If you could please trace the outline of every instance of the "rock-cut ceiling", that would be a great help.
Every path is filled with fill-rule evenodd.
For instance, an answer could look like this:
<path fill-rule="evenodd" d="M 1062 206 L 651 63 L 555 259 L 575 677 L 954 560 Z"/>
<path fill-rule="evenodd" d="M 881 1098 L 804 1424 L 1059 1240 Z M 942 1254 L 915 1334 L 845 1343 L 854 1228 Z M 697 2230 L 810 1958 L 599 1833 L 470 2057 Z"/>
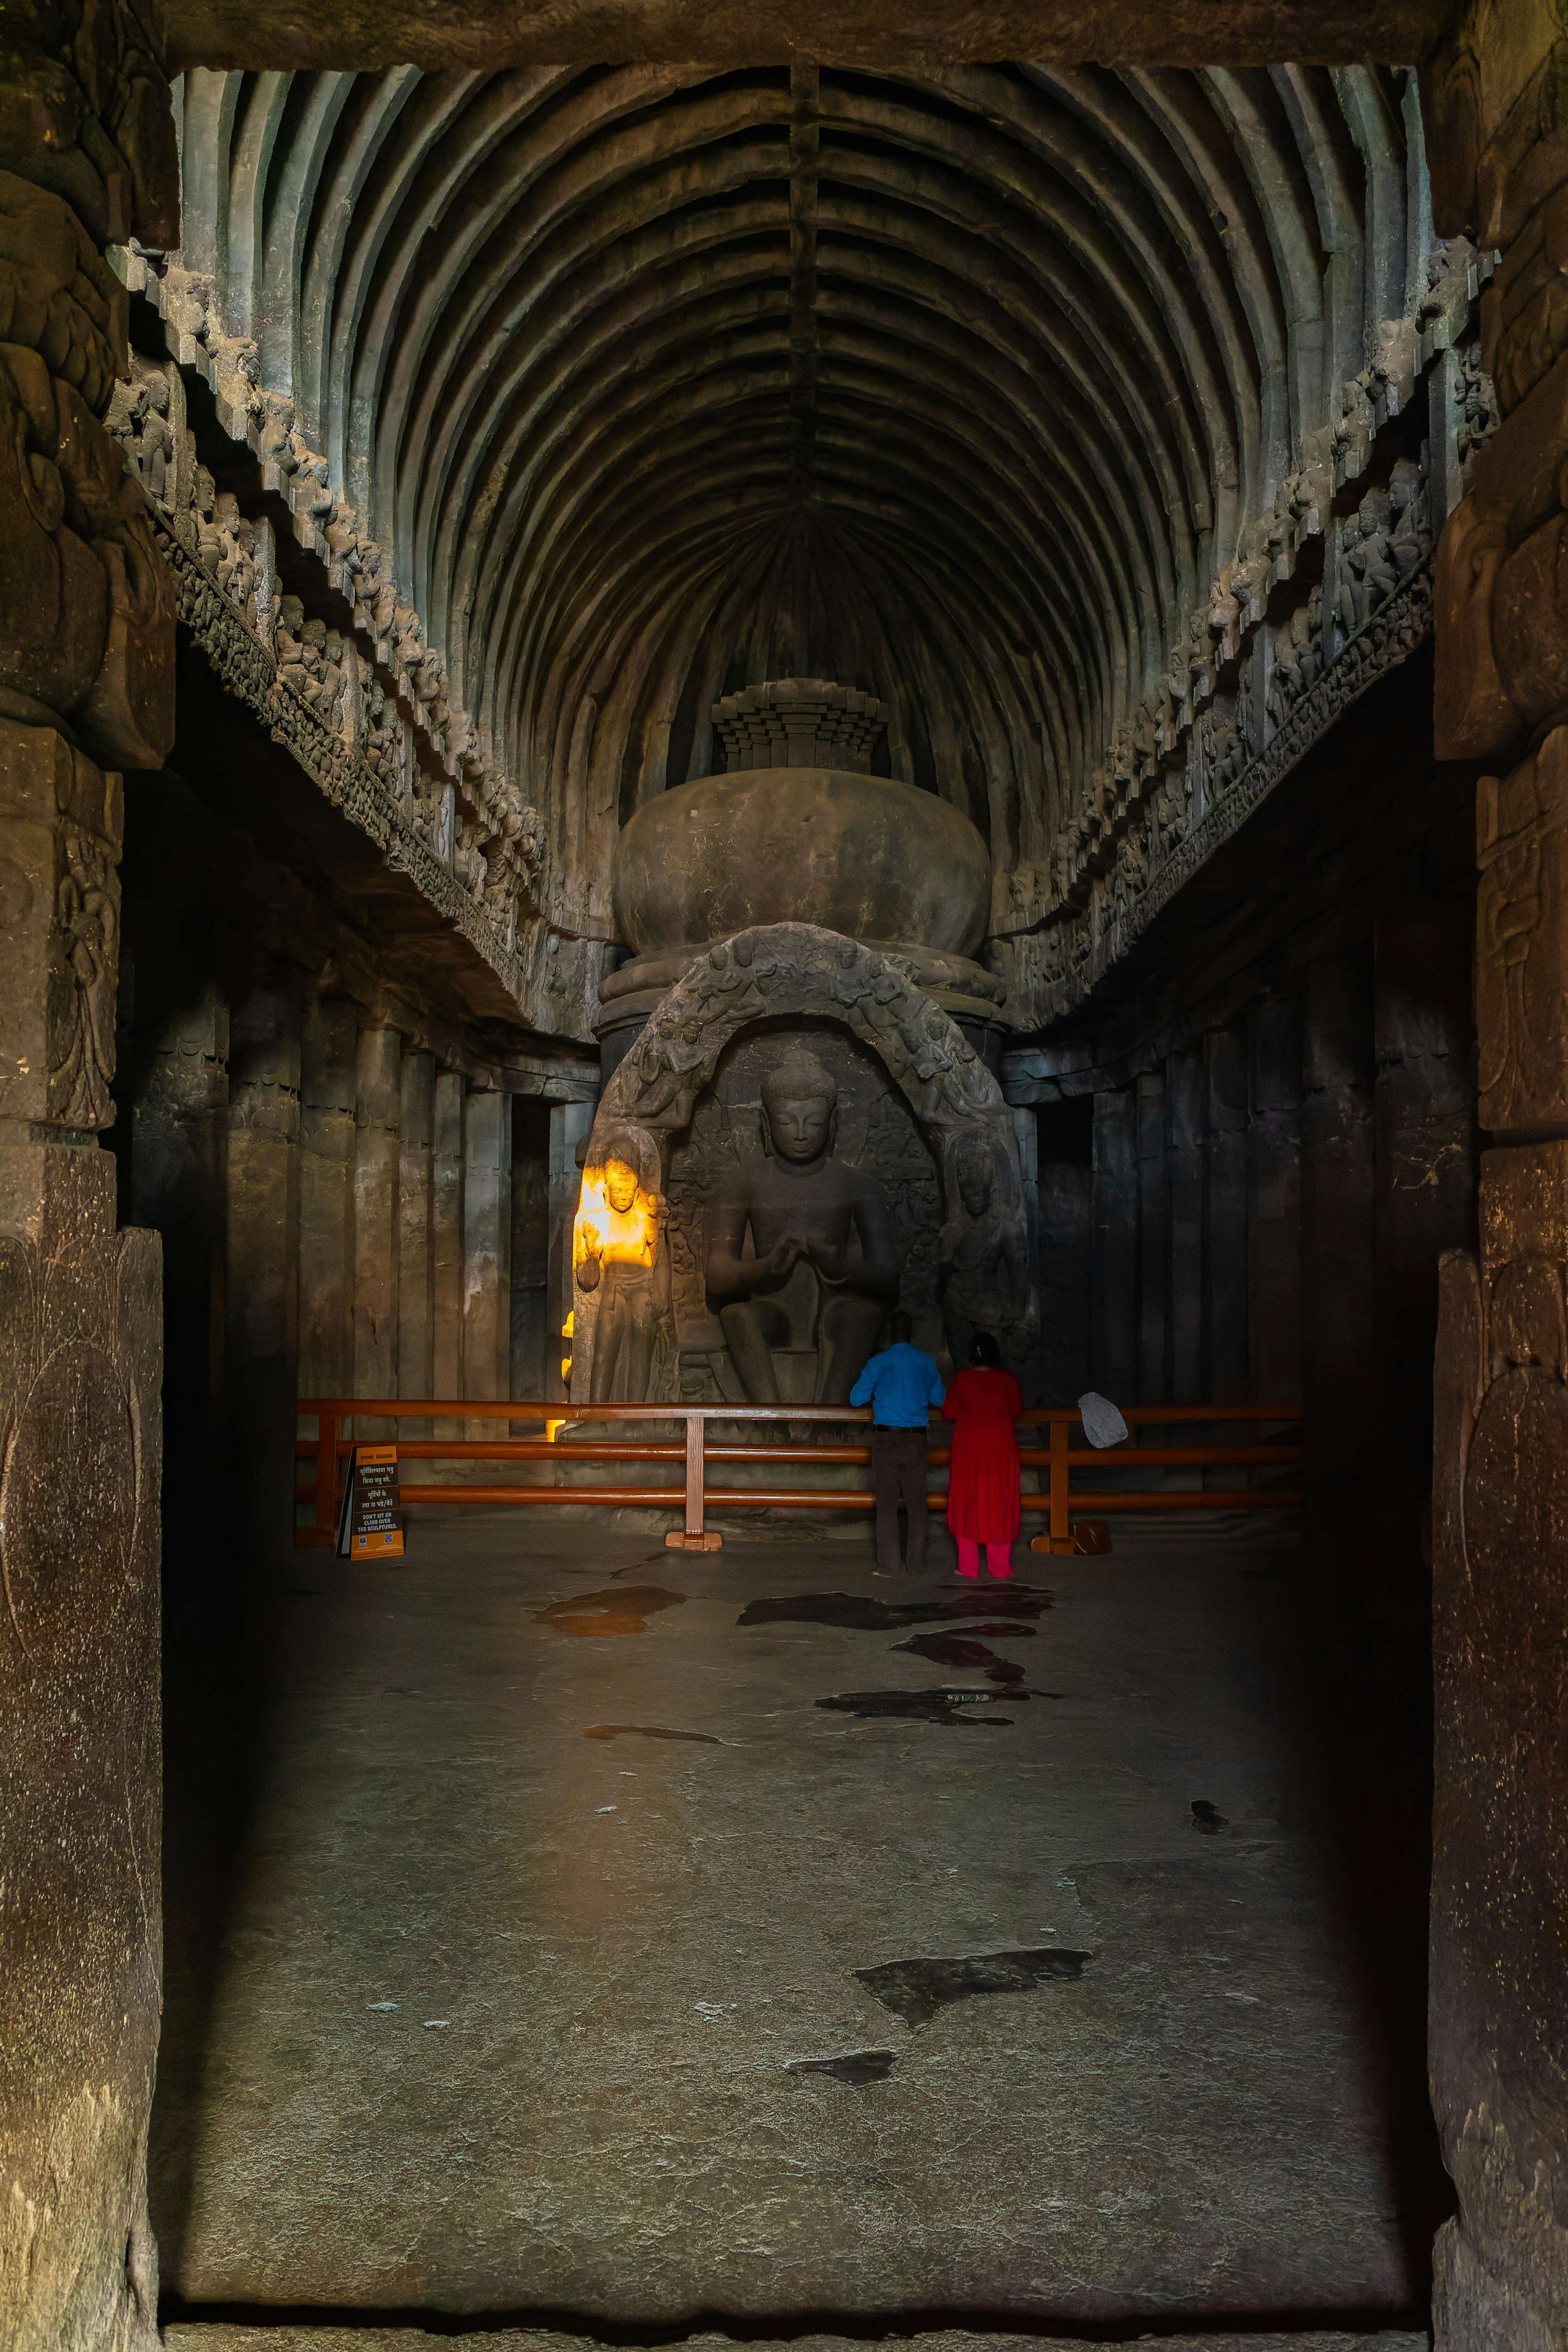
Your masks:
<path fill-rule="evenodd" d="M 1381 68 L 1129 70 L 1018 65 L 870 74 L 800 66 L 721 72 L 647 67 L 441 73 L 187 73 L 183 86 L 184 268 L 210 282 L 211 314 L 263 392 L 282 396 L 447 662 L 449 700 L 545 816 L 555 882 L 584 927 L 605 924 L 614 834 L 639 798 L 712 765 L 710 704 L 735 686 L 788 673 L 832 677 L 887 699 L 890 768 L 964 806 L 985 832 L 1000 870 L 1042 865 L 1111 738 L 1157 690 L 1169 654 L 1334 413 L 1335 391 L 1374 360 L 1388 322 L 1407 313 L 1429 236 L 1407 77 Z"/>

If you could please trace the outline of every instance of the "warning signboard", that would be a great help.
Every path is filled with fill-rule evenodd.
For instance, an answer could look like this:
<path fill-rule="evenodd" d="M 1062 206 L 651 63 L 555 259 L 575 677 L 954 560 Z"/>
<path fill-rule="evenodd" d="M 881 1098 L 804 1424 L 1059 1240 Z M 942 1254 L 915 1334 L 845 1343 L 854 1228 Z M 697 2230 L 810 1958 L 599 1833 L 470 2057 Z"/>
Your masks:
<path fill-rule="evenodd" d="M 356 1445 L 351 1456 L 339 1521 L 337 1549 L 339 1556 L 358 1559 L 381 1559 L 404 1556 L 405 1544 L 399 1505 L 397 1454 L 395 1445 Z"/>

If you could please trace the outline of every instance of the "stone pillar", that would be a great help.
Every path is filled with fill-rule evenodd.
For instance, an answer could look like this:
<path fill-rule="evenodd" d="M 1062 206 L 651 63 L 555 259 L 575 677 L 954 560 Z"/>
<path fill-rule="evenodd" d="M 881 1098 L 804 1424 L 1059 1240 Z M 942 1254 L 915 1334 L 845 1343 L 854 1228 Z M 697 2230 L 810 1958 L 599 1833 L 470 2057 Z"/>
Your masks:
<path fill-rule="evenodd" d="M 401 1036 L 389 1027 L 368 1027 L 359 1032 L 356 1058 L 354 1207 L 353 1391 L 356 1395 L 390 1397 L 397 1395 L 398 1271 Z M 354 1423 L 361 1436 L 372 1434 L 374 1417 Z M 391 1435 L 392 1423 L 376 1420 L 374 1433 Z"/>
<path fill-rule="evenodd" d="M 594 1106 L 574 1102 L 552 1105 L 551 1113 L 549 1174 L 549 1317 L 546 1338 L 547 1395 L 552 1400 L 564 1400 L 568 1390 L 560 1367 L 571 1351 L 571 1341 L 561 1334 L 572 1307 L 571 1239 L 581 1180 L 576 1154 L 592 1127 Z"/>
<path fill-rule="evenodd" d="M 437 1398 L 449 1401 L 464 1394 L 463 1328 L 464 1080 L 457 1072 L 442 1071 L 436 1078 L 434 1091 L 432 1213 L 433 1391 Z M 450 1436 L 457 1434 L 456 1423 L 444 1421 L 437 1433 Z"/>
<path fill-rule="evenodd" d="M 1090 1310 L 1092 1278 L 1092 1160 L 1093 1098 L 1042 1106 L 1036 1113 L 1038 1137 L 1039 1292 L 1041 1318 L 1040 1402 L 1051 1403 L 1073 1402 L 1090 1383 Z"/>
<path fill-rule="evenodd" d="M 546 1369 L 549 1359 L 550 1105 L 539 1097 L 519 1097 L 513 1104 L 510 1391 L 514 1397 L 538 1402 L 547 1397 Z"/>
<path fill-rule="evenodd" d="M 1304 976 L 1301 1143 L 1302 1386 L 1309 1532 L 1317 1573 L 1342 1574 L 1347 1559 L 1363 1559 L 1372 1538 L 1382 1419 L 1375 1335 L 1376 1241 L 1373 952 L 1369 933 L 1350 935 L 1314 959 Z"/>
<path fill-rule="evenodd" d="M 229 1044 L 229 1011 L 215 984 L 208 983 L 194 1004 L 161 1024 L 149 1043 L 132 1116 L 130 1204 L 132 1222 L 163 1235 L 165 1411 L 180 1420 L 186 1459 L 215 1437 L 222 1397 Z"/>
<path fill-rule="evenodd" d="M 348 999 L 311 999 L 305 1008 L 301 1034 L 301 1121 L 299 1381 L 300 1393 L 340 1397 L 353 1392 L 355 1122 L 357 1010 Z"/>
<path fill-rule="evenodd" d="M 115 1233 L 115 1161 L 98 1139 L 110 1121 L 118 928 L 121 780 L 99 769 L 50 727 L 0 721 L 0 1426 L 6 1433 L 0 1706 L 6 1738 L 0 1799 L 6 1925 L 0 1976 L 0 2340 L 21 2352 L 156 2344 L 156 2260 L 146 2221 L 145 2150 L 159 2019 L 159 1538 L 161 1338 L 159 1240 L 149 1232 Z"/>
<path fill-rule="evenodd" d="M 247 1499 L 250 1533 L 268 1549 L 291 1538 L 297 1385 L 300 1096 L 300 993 L 297 979 L 290 975 L 257 989 L 231 1010 L 228 1100 L 226 1317 L 226 1404 L 233 1443 L 231 1465 L 239 1490 Z"/>
<path fill-rule="evenodd" d="M 1385 1559 L 1396 1574 L 1415 1575 L 1431 1487 L 1431 1367 L 1436 1330 L 1438 1261 L 1444 1249 L 1474 1245 L 1476 1143 L 1470 909 L 1467 898 L 1420 900 L 1377 922 L 1375 945 L 1376 1360 L 1384 1409 L 1378 1421 L 1378 1532 Z"/>
<path fill-rule="evenodd" d="M 1167 1179 L 1169 1233 L 1170 1401 L 1178 1404 L 1207 1402 L 1204 1394 L 1205 1371 L 1204 1064 L 1198 1051 L 1173 1053 L 1165 1065 L 1168 1132 Z"/>
<path fill-rule="evenodd" d="M 1246 1024 L 1238 1021 L 1206 1033 L 1203 1043 L 1205 1139 L 1206 1386 L 1214 1402 L 1245 1402 L 1250 1396 L 1249 1362 L 1247 1170 L 1248 1097 Z M 1215 1477 L 1226 1481 L 1235 1474 L 1220 1470 Z"/>
<path fill-rule="evenodd" d="M 121 452 L 100 423 L 125 362 L 126 300 L 102 250 L 131 236 L 161 250 L 178 244 L 178 168 L 165 79 L 135 16 L 111 3 L 96 13 L 32 10 L 8 26 L 0 113 L 0 440 L 6 450 L 0 514 L 0 1429 L 5 1429 L 4 1610 L 0 1610 L 0 1849 L 5 1852 L 5 1951 L 0 1962 L 0 2338 L 10 2352 L 152 2352 L 158 2341 L 156 2256 L 145 2217 L 146 2134 L 158 2034 L 160 1921 L 159 1494 L 162 1471 L 160 1250 L 155 1234 L 115 1232 L 115 1169 L 98 1135 L 111 1122 L 124 768 L 159 767 L 173 740 L 174 596 L 139 499 L 122 497 Z"/>
<path fill-rule="evenodd" d="M 1137 1080 L 1138 1217 L 1138 1364 L 1135 1402 L 1163 1403 L 1168 1392 L 1169 1218 L 1166 1177 L 1166 1102 L 1163 1069 L 1144 1074 Z"/>
<path fill-rule="evenodd" d="M 511 1124 L 510 1096 L 475 1089 L 469 1092 L 466 1107 L 464 1230 L 464 1395 L 492 1400 L 509 1393 L 510 1363 Z M 475 1423 L 475 1435 L 494 1435 L 493 1427 Z"/>
<path fill-rule="evenodd" d="M 1100 1092 L 1094 1097 L 1091 1185 L 1092 1262 L 1090 1370 L 1093 1385 L 1114 1401 L 1135 1402 L 1138 1375 L 1138 1103 L 1131 1087 Z"/>
<path fill-rule="evenodd" d="M 1038 1132 L 1037 1113 L 1032 1106 L 1014 1108 L 1012 1117 L 1023 1189 L 1029 1277 L 1038 1304 L 1040 1257 L 1040 1211 L 1038 1183 Z M 1015 1365 L 1028 1405 L 1039 1402 L 1039 1360 L 1040 1340 L 1037 1335 L 1027 1359 Z"/>
<path fill-rule="evenodd" d="M 1264 996 L 1248 1006 L 1247 1238 L 1248 1242 L 1248 1360 L 1252 1400 L 1261 1403 L 1299 1404 L 1300 1381 L 1300 1112 L 1301 1069 L 1299 1021 L 1295 1005 L 1277 996 Z"/>
<path fill-rule="evenodd" d="M 397 1392 L 401 1397 L 427 1398 L 434 1394 L 435 1319 L 435 1280 L 433 1200 L 435 1062 L 432 1054 L 405 1054 L 401 1064 L 399 1186 Z M 405 1435 L 422 1433 L 411 1423 L 403 1424 Z"/>
<path fill-rule="evenodd" d="M 1460 2210 L 1438 2235 L 1434 2326 L 1439 2352 L 1549 2352 L 1568 2328 L 1568 1750 L 1562 1700 L 1568 1679 L 1568 1400 L 1564 1279 L 1568 1272 L 1568 383 L 1558 266 L 1568 164 L 1568 40 L 1549 0 L 1490 8 L 1470 0 L 1422 68 L 1436 228 L 1503 255 L 1482 304 L 1484 349 L 1503 417 L 1439 543 L 1436 584 L 1437 757 L 1487 762 L 1477 805 L 1480 883 L 1476 963 L 1481 1123 L 1496 1144 L 1480 1158 L 1479 1251 L 1452 1250 L 1442 1262 L 1434 1454 L 1435 1848 L 1431 1923 L 1430 2067 L 1434 2105 Z"/>

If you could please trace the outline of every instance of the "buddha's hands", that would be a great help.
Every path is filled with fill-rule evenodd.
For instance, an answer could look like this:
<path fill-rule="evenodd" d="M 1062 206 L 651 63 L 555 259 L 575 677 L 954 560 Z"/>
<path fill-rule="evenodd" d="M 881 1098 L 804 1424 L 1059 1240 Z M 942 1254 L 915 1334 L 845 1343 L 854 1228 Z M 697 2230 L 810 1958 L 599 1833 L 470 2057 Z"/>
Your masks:
<path fill-rule="evenodd" d="M 815 1269 L 825 1281 L 840 1285 L 848 1278 L 851 1262 L 846 1250 L 825 1244 L 812 1244 L 805 1251 Z"/>
<path fill-rule="evenodd" d="M 796 1236 L 787 1235 L 773 1244 L 762 1264 L 769 1280 L 782 1281 L 787 1277 L 803 1256 L 809 1255 L 807 1244 Z"/>
<path fill-rule="evenodd" d="M 599 1250 L 591 1244 L 584 1244 L 584 1255 L 576 1267 L 576 1280 L 579 1287 L 590 1293 L 598 1286 L 601 1276 L 601 1257 Z"/>

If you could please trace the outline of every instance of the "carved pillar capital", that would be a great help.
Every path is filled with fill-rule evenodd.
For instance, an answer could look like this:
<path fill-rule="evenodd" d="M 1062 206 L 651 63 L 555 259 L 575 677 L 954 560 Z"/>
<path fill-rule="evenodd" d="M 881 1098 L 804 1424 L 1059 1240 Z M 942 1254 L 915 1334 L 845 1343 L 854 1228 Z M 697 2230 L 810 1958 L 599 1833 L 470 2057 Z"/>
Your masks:
<path fill-rule="evenodd" d="M 7 47 L 0 57 L 0 712 L 23 720 L 63 722 L 89 755 L 109 766 L 158 766 L 174 737 L 174 593 L 153 542 L 142 491 L 124 472 L 122 451 L 100 422 L 126 368 L 126 299 L 101 250 L 133 235 L 156 247 L 178 236 L 178 169 L 167 82 L 134 13 L 120 0 L 95 5 L 70 0 L 47 13 L 23 10 L 20 36 L 6 20 Z"/>
<path fill-rule="evenodd" d="M 122 793 L 120 775 L 101 771 L 53 729 L 0 719 L 0 1230 L 39 1234 L 53 1212 L 74 1231 L 113 1232 L 114 1163 L 96 1148 L 98 1132 L 110 1124 L 119 940 Z"/>

